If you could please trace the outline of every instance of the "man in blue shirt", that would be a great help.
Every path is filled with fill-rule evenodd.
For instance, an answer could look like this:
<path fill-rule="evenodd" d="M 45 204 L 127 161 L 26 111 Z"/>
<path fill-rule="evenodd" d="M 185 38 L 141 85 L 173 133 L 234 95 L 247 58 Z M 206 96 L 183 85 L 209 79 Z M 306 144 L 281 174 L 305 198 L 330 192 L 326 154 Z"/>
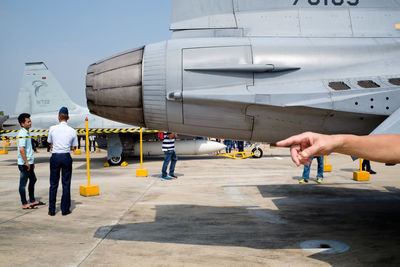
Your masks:
<path fill-rule="evenodd" d="M 61 210 L 63 216 L 67 215 L 71 213 L 70 209 L 71 203 L 70 191 L 72 171 L 72 159 L 70 153 L 71 150 L 75 150 L 78 144 L 76 130 L 67 125 L 67 120 L 69 119 L 67 107 L 62 107 L 59 112 L 58 119 L 60 123 L 57 125 L 50 127 L 48 138 L 49 143 L 52 151 L 52 155 L 50 159 L 50 177 L 49 200 L 49 209 L 48 213 L 51 217 L 55 215 L 55 208 L 57 191 L 60 178 L 60 170 L 62 174 L 62 187 Z"/>
<path fill-rule="evenodd" d="M 18 148 L 18 166 L 20 173 L 20 178 L 19 191 L 22 204 L 22 209 L 36 209 L 38 205 L 43 205 L 46 204 L 40 201 L 36 201 L 34 194 L 34 190 L 37 179 L 34 170 L 34 155 L 32 147 L 32 143 L 29 132 L 29 130 L 31 127 L 31 123 L 30 114 L 21 113 L 18 118 L 21 128 L 18 134 L 18 140 L 17 144 Z M 29 195 L 29 199 L 30 203 L 27 202 L 26 195 L 26 190 L 25 190 L 28 179 L 29 181 L 28 189 Z"/>

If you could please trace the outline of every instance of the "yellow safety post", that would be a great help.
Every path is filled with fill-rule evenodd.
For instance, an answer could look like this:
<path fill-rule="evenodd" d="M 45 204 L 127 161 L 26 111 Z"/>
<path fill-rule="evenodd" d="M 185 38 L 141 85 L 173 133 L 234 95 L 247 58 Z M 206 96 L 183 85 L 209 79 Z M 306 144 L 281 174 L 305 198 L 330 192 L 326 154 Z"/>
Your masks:
<path fill-rule="evenodd" d="M 359 171 L 354 171 L 353 174 L 353 180 L 358 181 L 369 181 L 370 175 L 370 173 L 362 170 L 362 160 L 364 160 L 360 158 L 360 167 Z"/>
<path fill-rule="evenodd" d="M 141 128 L 140 131 L 140 162 L 141 166 L 139 170 L 138 168 L 136 171 L 136 177 L 147 177 L 147 169 L 144 169 L 143 166 L 143 136 L 142 131 L 143 133 L 143 128 Z"/>
<path fill-rule="evenodd" d="M 8 154 L 8 151 L 6 149 L 6 143 L 4 135 L 2 138 L 3 144 L 3 149 L 4 150 L 0 151 L 0 154 Z"/>
<path fill-rule="evenodd" d="M 331 164 L 327 164 L 327 156 L 324 156 L 324 172 L 331 172 L 332 170 L 332 166 Z"/>
<path fill-rule="evenodd" d="M 94 196 L 99 195 L 99 186 L 90 184 L 90 167 L 89 148 L 89 142 L 86 142 L 86 150 L 87 166 L 87 170 L 88 184 L 86 185 L 81 185 L 80 188 L 80 194 L 87 197 L 90 196 Z M 88 118 L 85 119 L 86 131 L 86 140 L 90 140 L 88 138 L 88 131 L 89 133 L 88 126 Z"/>

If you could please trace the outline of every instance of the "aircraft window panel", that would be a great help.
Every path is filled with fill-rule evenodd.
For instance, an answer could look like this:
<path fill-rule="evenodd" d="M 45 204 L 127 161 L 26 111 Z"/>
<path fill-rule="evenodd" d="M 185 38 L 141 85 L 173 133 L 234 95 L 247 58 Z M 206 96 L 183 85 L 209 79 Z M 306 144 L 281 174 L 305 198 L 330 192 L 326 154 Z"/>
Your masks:
<path fill-rule="evenodd" d="M 330 82 L 329 85 L 330 88 L 336 91 L 350 90 L 351 88 L 344 82 Z"/>
<path fill-rule="evenodd" d="M 371 80 L 364 80 L 362 81 L 358 81 L 358 83 L 357 83 L 360 87 L 365 88 L 378 88 L 381 86 L 379 85 L 373 81 Z"/>
<path fill-rule="evenodd" d="M 391 78 L 393 79 L 389 79 L 389 83 L 391 83 L 393 85 L 400 86 L 400 78 Z"/>

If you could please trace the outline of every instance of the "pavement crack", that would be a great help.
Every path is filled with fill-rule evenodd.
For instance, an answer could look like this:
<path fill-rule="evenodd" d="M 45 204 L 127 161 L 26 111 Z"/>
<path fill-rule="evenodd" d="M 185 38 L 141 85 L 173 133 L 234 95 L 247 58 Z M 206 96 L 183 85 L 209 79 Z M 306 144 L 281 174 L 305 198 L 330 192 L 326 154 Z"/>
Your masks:
<path fill-rule="evenodd" d="M 33 210 L 29 212 L 27 212 L 25 213 L 12 218 L 5 221 L 0 222 L 0 226 L 2 224 L 4 224 L 8 222 L 12 221 L 20 217 L 24 216 L 33 212 Z"/>

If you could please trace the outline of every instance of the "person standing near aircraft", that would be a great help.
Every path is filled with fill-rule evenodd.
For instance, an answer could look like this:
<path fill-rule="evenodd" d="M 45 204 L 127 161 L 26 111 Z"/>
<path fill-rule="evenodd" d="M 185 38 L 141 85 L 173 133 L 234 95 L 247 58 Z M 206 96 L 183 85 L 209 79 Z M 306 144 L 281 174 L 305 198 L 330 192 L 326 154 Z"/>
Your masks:
<path fill-rule="evenodd" d="M 376 172 L 371 169 L 370 161 L 369 160 L 365 160 L 365 158 L 362 162 L 362 170 L 365 171 L 369 172 L 371 174 L 376 174 Z"/>
<path fill-rule="evenodd" d="M 312 156 L 310 157 L 311 161 L 309 165 L 304 165 L 304 169 L 303 171 L 302 178 L 299 182 L 300 184 L 307 183 L 308 183 L 311 166 L 312 160 L 314 158 L 316 158 L 318 163 L 317 176 L 317 180 L 316 180 L 318 184 L 321 184 L 323 179 L 324 165 L 324 160 L 323 156 L 318 156 L 314 157 Z"/>
<path fill-rule="evenodd" d="M 62 107 L 59 112 L 58 119 L 60 123 L 57 125 L 50 127 L 48 138 L 48 142 L 51 144 L 52 155 L 50 159 L 50 177 L 49 200 L 49 210 L 48 214 L 51 216 L 55 216 L 55 208 L 57 191 L 60 178 L 60 170 L 62 173 L 62 188 L 61 209 L 63 217 L 71 213 L 70 209 L 71 203 L 70 191 L 72 171 L 72 159 L 70 153 L 71 150 L 75 150 L 78 144 L 77 135 L 74 129 L 67 125 L 67 122 L 69 118 L 68 114 L 68 110 L 66 107 Z"/>
<path fill-rule="evenodd" d="M 93 152 L 97 151 L 96 150 L 95 136 L 94 135 L 90 135 L 89 138 L 89 152 L 91 152 L 91 149 L 93 145 Z"/>
<path fill-rule="evenodd" d="M 232 149 L 232 140 L 225 139 L 224 142 L 224 143 L 226 146 L 226 153 L 231 153 Z"/>
<path fill-rule="evenodd" d="M 44 205 L 46 204 L 40 201 L 36 201 L 34 194 L 35 184 L 37 180 L 34 170 L 34 155 L 33 151 L 31 138 L 30 137 L 29 130 L 31 127 L 31 123 L 30 114 L 23 113 L 18 116 L 18 121 L 21 127 L 21 128 L 18 134 L 18 140 L 17 144 L 18 148 L 18 166 L 20 173 L 20 177 L 19 192 L 22 204 L 22 209 L 36 209 L 38 205 Z M 27 202 L 26 195 L 26 190 L 25 190 L 28 179 L 29 181 L 28 189 L 29 195 L 29 199 L 30 203 Z"/>
<path fill-rule="evenodd" d="M 162 145 L 162 150 L 164 153 L 164 162 L 162 168 L 162 179 L 165 180 L 170 180 L 173 178 L 179 178 L 175 175 L 174 170 L 175 172 L 175 166 L 178 159 L 175 152 L 175 138 L 177 138 L 177 134 L 176 133 L 164 132 L 164 137 Z M 168 165 L 171 160 L 171 162 L 169 171 L 169 175 L 167 175 L 167 171 Z"/>

